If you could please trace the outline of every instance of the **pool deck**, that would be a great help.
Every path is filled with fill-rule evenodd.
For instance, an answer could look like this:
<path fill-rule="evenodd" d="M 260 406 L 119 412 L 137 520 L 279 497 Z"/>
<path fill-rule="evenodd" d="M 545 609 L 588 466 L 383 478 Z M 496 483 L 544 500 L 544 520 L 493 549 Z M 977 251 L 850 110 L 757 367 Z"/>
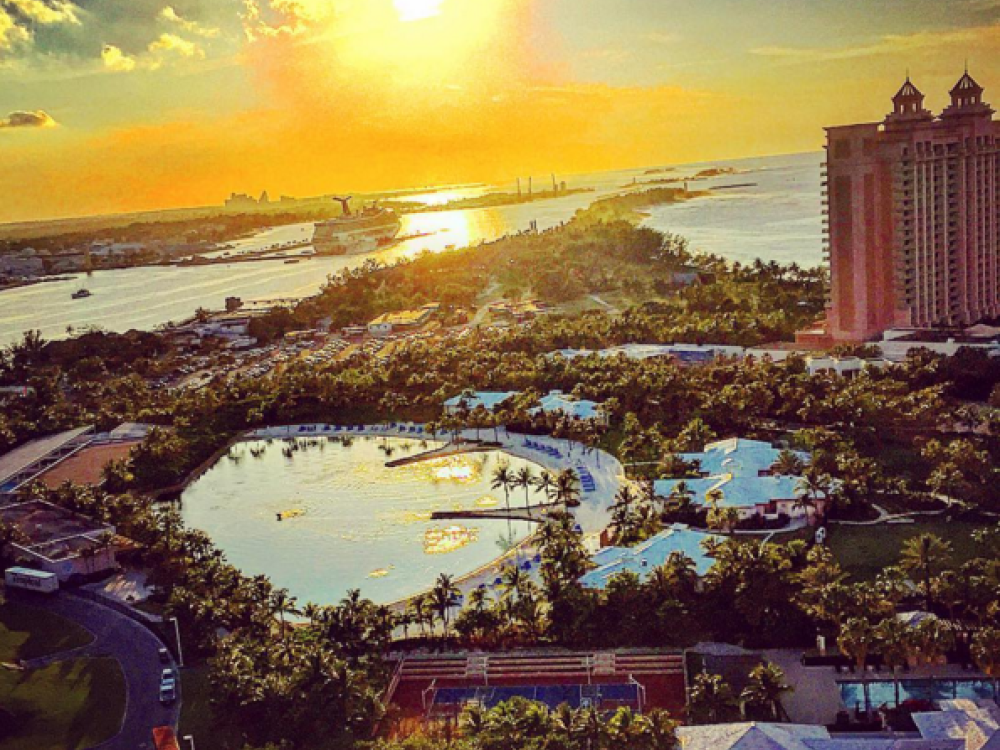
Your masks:
<path fill-rule="evenodd" d="M 479 433 L 471 429 L 459 433 L 459 438 L 470 443 L 454 445 L 457 450 L 431 450 L 424 457 L 429 459 L 442 455 L 454 455 L 485 450 L 476 438 L 498 438 L 497 443 L 485 449 L 498 450 L 530 462 L 554 473 L 567 469 L 586 469 L 594 480 L 594 490 L 580 493 L 581 505 L 571 510 L 585 537 L 597 536 L 607 527 L 615 497 L 624 479 L 624 468 L 614 456 L 599 450 L 590 450 L 581 444 L 545 436 L 532 436 L 508 432 L 502 427 L 495 436 L 492 430 Z M 413 424 L 353 426 L 351 430 L 332 431 L 326 423 L 262 428 L 248 432 L 243 439 L 281 439 L 337 437 L 391 437 L 444 442 L 425 433 L 413 431 Z M 512 550 L 478 569 L 457 578 L 456 583 L 463 597 L 482 585 L 491 588 L 505 566 L 531 561 L 537 553 L 533 537 L 528 537 Z M 412 597 L 424 592 L 415 592 L 411 596 L 387 605 L 394 610 L 402 610 Z M 560 457 L 526 445 L 529 441 L 534 445 L 551 448 L 560 452 Z M 538 572 L 534 564 L 532 574 Z"/>

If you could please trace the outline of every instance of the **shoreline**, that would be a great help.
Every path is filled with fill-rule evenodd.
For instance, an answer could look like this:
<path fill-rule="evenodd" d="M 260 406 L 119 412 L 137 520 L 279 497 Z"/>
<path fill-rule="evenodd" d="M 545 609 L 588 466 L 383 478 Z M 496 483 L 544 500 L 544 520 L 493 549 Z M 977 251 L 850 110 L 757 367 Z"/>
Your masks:
<path fill-rule="evenodd" d="M 574 443 L 568 448 L 568 441 L 545 436 L 528 436 L 501 429 L 500 444 L 487 447 L 529 462 L 547 471 L 558 471 L 566 468 L 575 469 L 584 464 L 596 480 L 597 487 L 593 493 L 581 493 L 581 505 L 571 510 L 585 538 L 596 536 L 608 524 L 610 508 L 625 473 L 615 457 L 600 451 L 585 452 L 582 444 Z M 232 444 L 254 440 L 273 440 L 329 438 L 338 436 L 385 437 L 441 442 L 422 432 L 410 432 L 423 425 L 412 423 L 353 426 L 349 433 L 342 425 L 339 432 L 335 431 L 336 425 L 325 423 L 309 423 L 256 428 L 245 432 L 233 439 Z M 453 578 L 463 597 L 481 585 L 490 587 L 505 567 L 515 559 L 520 563 L 525 552 L 533 559 L 537 553 L 534 548 L 537 538 L 537 531 L 528 535 L 507 551 L 474 569 Z M 561 447 L 567 453 L 560 459 L 532 452 L 522 444 L 528 438 L 541 444 Z M 406 608 L 407 603 L 432 589 L 425 588 L 381 605 L 396 611 Z M 453 455 L 483 451 L 484 447 L 471 440 L 476 430 L 466 430 L 459 434 L 460 439 L 471 441 L 461 450 L 456 450 Z M 195 470 L 189 478 L 193 482 L 202 472 Z M 440 448 L 448 447 L 446 441 Z"/>

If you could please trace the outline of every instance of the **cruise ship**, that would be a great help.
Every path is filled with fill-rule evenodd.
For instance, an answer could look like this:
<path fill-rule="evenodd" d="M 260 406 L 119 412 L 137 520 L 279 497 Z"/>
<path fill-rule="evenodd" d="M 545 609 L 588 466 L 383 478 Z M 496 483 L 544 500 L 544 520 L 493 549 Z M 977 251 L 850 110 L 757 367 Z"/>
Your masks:
<path fill-rule="evenodd" d="M 401 229 L 401 221 L 397 214 L 390 209 L 381 208 L 374 204 L 357 213 L 353 212 L 350 207 L 350 198 L 334 198 L 343 205 L 343 214 L 339 217 L 315 224 L 313 246 L 317 255 L 350 255 L 372 252 L 391 243 Z"/>

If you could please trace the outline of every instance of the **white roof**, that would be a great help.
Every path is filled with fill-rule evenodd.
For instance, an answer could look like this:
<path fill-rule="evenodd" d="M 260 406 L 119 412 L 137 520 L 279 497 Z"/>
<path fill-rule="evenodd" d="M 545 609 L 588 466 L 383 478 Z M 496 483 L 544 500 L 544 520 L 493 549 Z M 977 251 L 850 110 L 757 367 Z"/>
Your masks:
<path fill-rule="evenodd" d="M 795 500 L 799 495 L 798 490 L 799 477 L 784 475 L 759 476 L 770 470 L 782 452 L 765 442 L 738 438 L 731 438 L 706 445 L 704 452 L 680 454 L 682 459 L 689 462 L 697 461 L 704 476 L 699 478 L 658 480 L 654 484 L 654 491 L 658 496 L 667 497 L 676 486 L 683 482 L 693 491 L 695 502 L 705 504 L 708 492 L 718 489 L 724 494 L 719 505 L 740 508 L 750 508 L 778 500 Z M 810 459 L 809 454 L 793 451 L 806 464 Z"/>
<path fill-rule="evenodd" d="M 566 395 L 561 391 L 552 391 L 540 399 L 540 406 L 532 409 L 531 414 L 540 411 L 548 413 L 561 412 L 569 416 L 580 419 L 598 419 L 601 415 L 601 405 L 591 400 L 577 399 Z"/>
<path fill-rule="evenodd" d="M 598 567 L 581 577 L 581 583 L 586 587 L 603 589 L 611 578 L 622 571 L 629 570 L 639 575 L 640 579 L 645 579 L 658 567 L 662 566 L 673 552 L 683 553 L 694 561 L 697 574 L 702 577 L 714 562 L 705 553 L 702 543 L 706 539 L 715 538 L 721 541 L 720 537 L 692 529 L 682 524 L 675 524 L 645 542 L 632 548 L 612 547 L 604 548 L 594 555 L 592 560 Z"/>
<path fill-rule="evenodd" d="M 32 441 L 0 457 L 0 485 L 12 477 L 53 453 L 87 432 L 93 428 L 87 426 L 49 436 Z"/>
<path fill-rule="evenodd" d="M 681 750 L 810 750 L 810 746 L 804 742 L 809 739 L 829 739 L 829 734 L 825 727 L 817 726 L 748 722 L 742 723 L 687 727 L 680 727 L 677 731 Z"/>
<path fill-rule="evenodd" d="M 876 738 L 860 738 L 808 739 L 804 741 L 809 750 L 966 750 L 964 742 L 960 740 L 937 740 L 913 739 Z"/>
<path fill-rule="evenodd" d="M 711 490 L 719 489 L 723 494 L 719 504 L 723 507 L 749 508 L 779 500 L 794 500 L 799 496 L 797 492 L 799 477 L 789 476 L 740 477 L 725 475 L 717 475 L 703 478 L 658 480 L 654 482 L 654 491 L 657 496 L 668 497 L 676 486 L 682 482 L 694 493 L 693 500 L 696 504 L 707 504 L 706 496 Z"/>
<path fill-rule="evenodd" d="M 443 406 L 455 408 L 460 406 L 464 403 L 468 409 L 473 410 L 480 406 L 491 411 L 508 399 L 514 396 L 518 395 L 519 391 L 495 392 L 477 392 L 470 395 L 460 394 L 445 401 Z"/>
<path fill-rule="evenodd" d="M 974 727 L 989 738 L 1000 730 L 1000 710 L 994 705 L 988 708 L 972 707 L 934 712 L 914 713 L 913 719 L 923 738 L 930 739 L 964 739 Z"/>
<path fill-rule="evenodd" d="M 742 723 L 687 727 L 677 729 L 681 750 L 965 750 L 963 740 L 901 739 L 889 737 L 831 737 L 824 726 L 759 723 Z"/>
<path fill-rule="evenodd" d="M 631 359 L 642 360 L 657 357 L 662 357 L 685 353 L 700 353 L 716 355 L 722 354 L 731 356 L 743 354 L 746 350 L 742 347 L 712 344 L 708 345 L 688 344 L 626 344 L 599 350 L 577 349 L 568 348 L 555 351 L 548 356 L 561 356 L 566 359 L 596 355 L 600 357 L 613 357 L 621 355 Z"/>

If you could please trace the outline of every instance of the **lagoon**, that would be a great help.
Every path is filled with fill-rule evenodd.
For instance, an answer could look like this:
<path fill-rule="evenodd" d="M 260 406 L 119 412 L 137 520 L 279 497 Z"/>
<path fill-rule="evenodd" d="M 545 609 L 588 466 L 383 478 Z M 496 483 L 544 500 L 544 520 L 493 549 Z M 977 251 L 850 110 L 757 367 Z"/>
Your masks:
<path fill-rule="evenodd" d="M 524 521 L 491 520 L 431 521 L 431 511 L 504 507 L 504 492 L 490 489 L 492 470 L 503 461 L 515 471 L 530 463 L 497 451 L 443 458 L 396 468 L 386 468 L 385 461 L 436 446 L 434 442 L 395 438 L 363 437 L 351 439 L 254 440 L 237 444 L 216 465 L 186 489 L 181 498 L 181 510 L 186 526 L 206 531 L 231 562 L 248 575 L 266 574 L 276 586 L 287 588 L 301 603 L 335 604 L 352 588 L 378 603 L 391 603 L 430 588 L 440 572 L 459 577 L 497 559 L 509 546 L 529 536 L 535 525 Z M 524 490 L 511 493 L 511 507 L 524 506 Z M 533 489 L 529 492 L 532 504 L 540 499 Z"/>

